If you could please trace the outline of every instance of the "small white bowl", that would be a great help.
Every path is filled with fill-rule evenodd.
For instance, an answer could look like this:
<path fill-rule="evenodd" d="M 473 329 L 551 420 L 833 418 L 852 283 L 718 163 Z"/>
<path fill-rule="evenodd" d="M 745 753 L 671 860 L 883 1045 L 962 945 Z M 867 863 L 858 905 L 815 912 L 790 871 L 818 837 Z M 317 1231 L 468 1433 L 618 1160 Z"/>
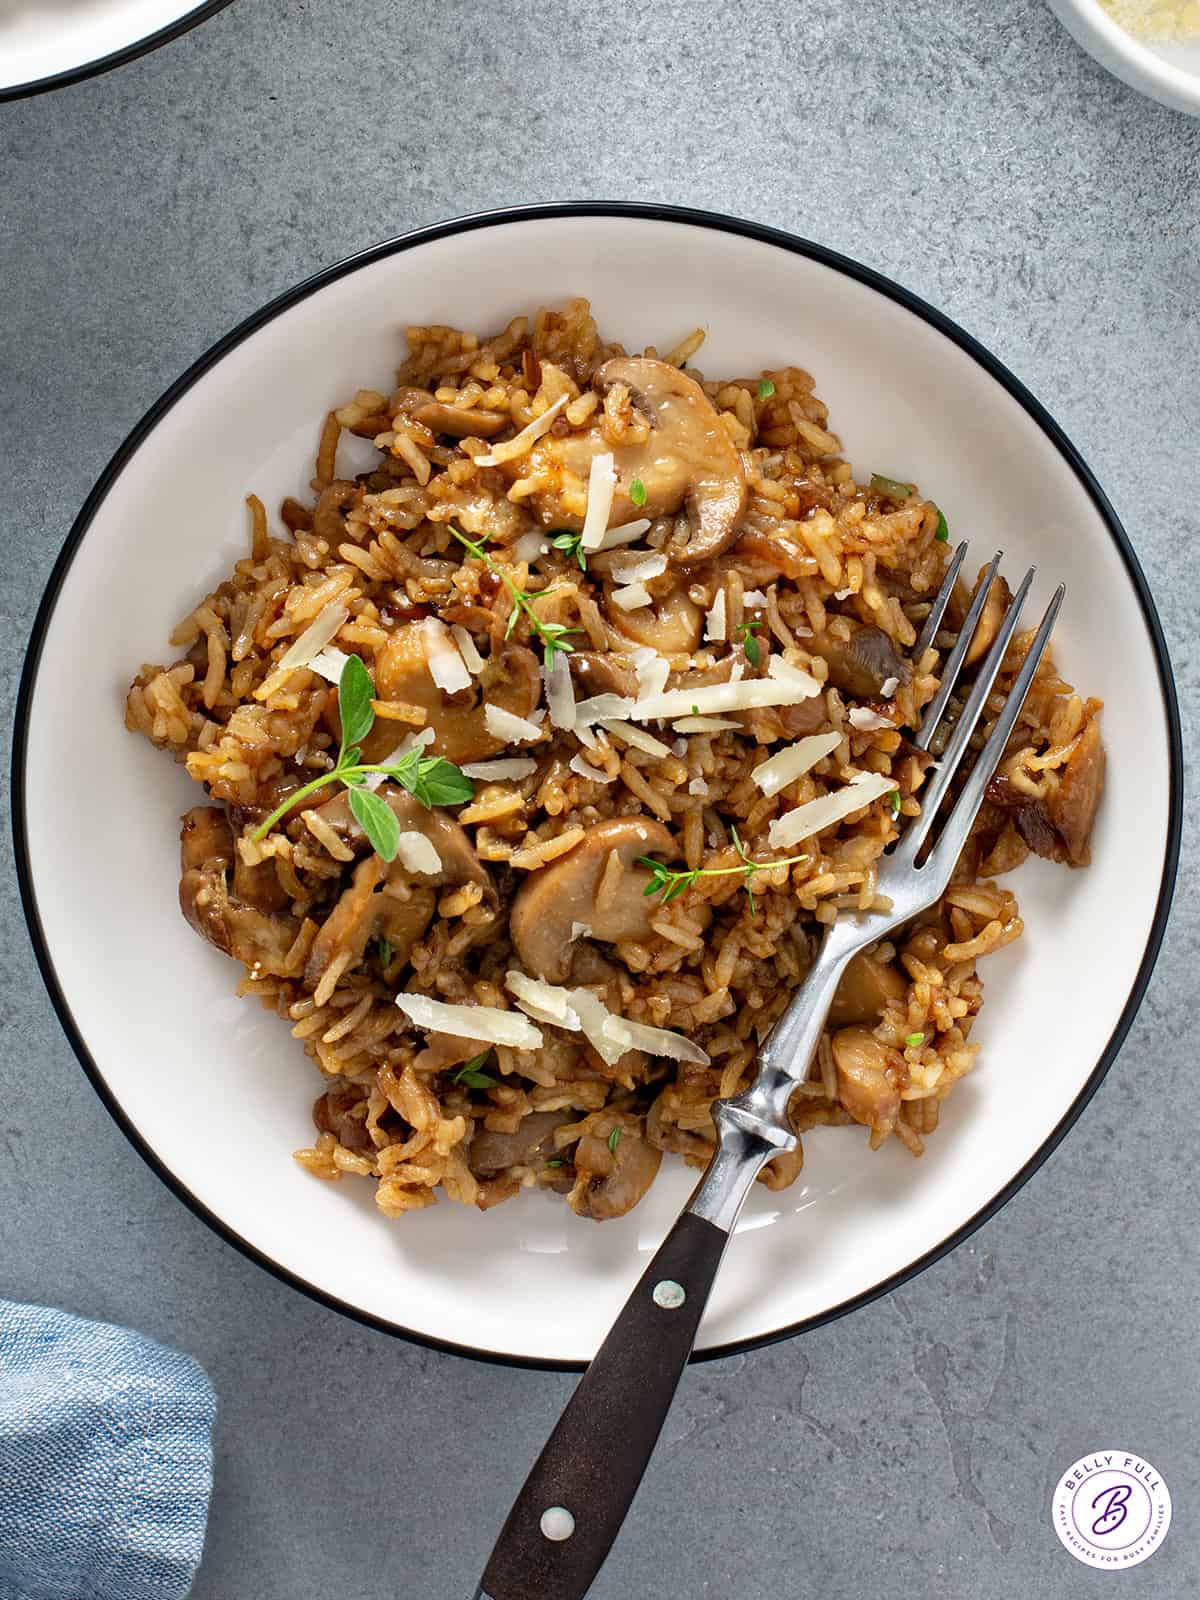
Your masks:
<path fill-rule="evenodd" d="M 75 83 L 133 60 L 170 41 L 224 8 L 231 0 L 0 0 L 0 102 Z"/>
<path fill-rule="evenodd" d="M 1200 115 L 1200 41 L 1185 43 L 1144 41 L 1134 37 L 1108 14 L 1098 0 L 1047 0 L 1051 8 L 1077 42 L 1103 66 L 1127 84 L 1170 108 L 1194 115 Z"/>

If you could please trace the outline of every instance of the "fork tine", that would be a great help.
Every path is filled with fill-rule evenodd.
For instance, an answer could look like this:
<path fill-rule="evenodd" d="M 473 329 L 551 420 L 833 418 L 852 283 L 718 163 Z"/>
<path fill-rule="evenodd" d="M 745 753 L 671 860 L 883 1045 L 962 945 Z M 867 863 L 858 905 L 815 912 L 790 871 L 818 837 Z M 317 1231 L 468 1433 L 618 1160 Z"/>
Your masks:
<path fill-rule="evenodd" d="M 926 863 L 948 880 L 985 797 L 987 786 L 1002 758 L 1008 741 L 1029 691 L 1033 678 L 1045 652 L 1065 593 L 1065 586 L 1059 585 L 1053 596 L 1004 706 L 966 782 Z"/>
<path fill-rule="evenodd" d="M 932 644 L 942 621 L 968 548 L 967 542 L 963 541 L 958 545 L 917 641 L 911 653 L 913 665 L 919 664 L 923 654 Z"/>
<path fill-rule="evenodd" d="M 937 693 L 926 709 L 920 729 L 914 741 L 918 748 L 927 750 L 949 700 L 1002 558 L 1002 553 L 998 550 L 980 582 L 954 646 L 944 666 L 940 685 Z"/>
<path fill-rule="evenodd" d="M 994 685 L 1036 570 L 1030 567 L 1015 595 L 992 644 L 980 667 L 970 694 L 952 731 L 944 752 L 927 786 L 920 794 L 922 815 L 911 823 L 899 847 L 911 860 L 929 836 L 945 793 L 959 766 Z M 965 626 L 959 642 L 970 637 Z"/>

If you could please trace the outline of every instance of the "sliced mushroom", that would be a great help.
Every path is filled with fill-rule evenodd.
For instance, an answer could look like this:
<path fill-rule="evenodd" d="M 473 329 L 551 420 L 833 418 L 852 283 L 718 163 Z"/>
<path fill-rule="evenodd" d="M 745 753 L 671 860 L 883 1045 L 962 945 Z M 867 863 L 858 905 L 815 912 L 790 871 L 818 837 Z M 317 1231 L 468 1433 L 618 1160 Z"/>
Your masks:
<path fill-rule="evenodd" d="M 518 1165 L 542 1164 L 555 1155 L 554 1132 L 578 1114 L 567 1111 L 533 1112 L 522 1119 L 514 1133 L 499 1133 L 480 1126 L 470 1144 L 468 1160 L 471 1169 L 477 1176 L 488 1176 Z"/>
<path fill-rule="evenodd" d="M 223 814 L 214 808 L 196 807 L 184 817 L 181 835 L 181 863 L 183 867 L 179 890 L 180 906 L 187 921 L 200 935 L 225 954 L 269 975 L 285 975 L 289 972 L 287 958 L 300 930 L 297 919 L 247 903 L 229 890 L 226 876 L 236 857 L 232 830 Z"/>
<path fill-rule="evenodd" d="M 615 527 L 645 516 L 656 518 L 686 512 L 665 552 L 679 567 L 691 567 L 724 552 L 734 540 L 746 505 L 747 487 L 740 455 L 703 389 L 689 375 L 664 362 L 644 357 L 616 357 L 604 363 L 594 375 L 593 386 L 604 395 L 617 384 L 627 389 L 631 404 L 649 425 L 644 441 L 611 444 L 601 427 L 560 436 L 552 434 L 538 441 L 529 455 L 505 465 L 510 476 L 529 477 L 540 486 L 532 501 L 544 526 L 582 527 L 578 485 L 587 485 L 593 458 L 611 452 L 617 477 L 609 521 Z M 631 497 L 635 481 L 642 486 L 636 503 Z M 563 489 L 572 487 L 565 506 Z"/>
<path fill-rule="evenodd" d="M 964 665 L 969 666 L 980 660 L 991 646 L 1012 602 L 1012 593 L 1003 575 L 997 575 L 993 580 L 981 614 L 964 660 Z M 975 594 L 986 571 L 986 567 L 981 570 L 976 582 Z"/>
<path fill-rule="evenodd" d="M 639 856 L 655 854 L 674 859 L 678 853 L 672 835 L 662 823 L 642 817 L 615 817 L 593 825 L 576 847 L 527 876 L 513 900 L 510 915 L 510 933 L 524 969 L 542 980 L 562 983 L 572 964 L 572 924 L 585 924 L 592 938 L 607 943 L 648 938 L 657 904 L 644 894 L 651 874 L 635 864 Z M 603 886 L 603 905 L 596 906 L 597 894 Z M 615 883 L 607 875 L 614 872 L 620 875 Z"/>
<path fill-rule="evenodd" d="M 334 549 L 345 540 L 345 512 L 362 500 L 362 488 L 355 481 L 334 479 L 321 491 L 313 511 L 312 530 L 314 534 L 328 540 Z"/>
<path fill-rule="evenodd" d="M 477 883 L 483 888 L 483 905 L 488 912 L 474 929 L 477 940 L 489 937 L 498 902 L 496 889 L 463 829 L 443 811 L 427 809 L 406 792 L 386 783 L 378 792 L 395 813 L 402 832 L 418 831 L 434 845 L 442 866 L 434 873 L 412 871 L 399 857 L 390 865 L 374 852 L 356 865 L 350 887 L 344 890 L 314 940 L 305 969 L 305 983 L 315 989 L 333 961 L 343 955 L 348 957 L 341 970 L 350 971 L 361 961 L 371 938 L 382 937 L 393 947 L 388 973 L 401 971 L 434 917 L 438 886 Z M 342 837 L 356 846 L 366 839 L 350 811 L 345 790 L 321 807 L 322 818 Z"/>
<path fill-rule="evenodd" d="M 839 1102 L 855 1120 L 871 1128 L 873 1134 L 883 1138 L 891 1132 L 899 1116 L 900 1096 L 896 1086 L 893 1062 L 885 1048 L 866 1027 L 843 1028 L 832 1036 L 832 1050 L 836 1069 Z"/>
<path fill-rule="evenodd" d="M 689 567 L 723 553 L 733 542 L 746 505 L 747 487 L 740 456 L 722 422 L 699 383 L 674 365 L 645 357 L 615 357 L 604 363 L 594 376 L 593 386 L 603 394 L 619 383 L 628 390 L 634 406 L 648 418 L 652 428 L 646 445 L 618 447 L 614 454 L 619 478 L 612 519 L 617 525 L 639 515 L 668 516 L 684 506 L 690 523 L 682 538 L 677 531 L 666 551 L 676 565 Z M 646 495 L 638 506 L 628 496 L 633 479 L 640 479 Z"/>
<path fill-rule="evenodd" d="M 874 1026 L 889 1003 L 902 1001 L 907 993 L 907 982 L 902 972 L 892 964 L 881 960 L 873 952 L 863 951 L 852 958 L 838 987 L 829 1014 L 829 1024 L 836 1028 L 857 1024 Z"/>
<path fill-rule="evenodd" d="M 911 665 L 897 650 L 891 638 L 878 626 L 852 623 L 849 637 L 827 630 L 805 643 L 812 652 L 825 660 L 829 668 L 829 679 L 839 690 L 859 698 L 880 698 L 885 681 L 894 678 L 904 685 L 911 681 Z"/>
<path fill-rule="evenodd" d="M 1090 836 L 1105 783 L 1106 759 L 1097 721 L 1094 715 L 1087 723 L 1072 754 L 1061 773 L 1057 787 L 1045 797 L 1029 796 L 1014 786 L 1006 777 L 994 778 L 988 787 L 987 798 L 1010 815 L 1022 838 L 1033 851 L 1044 858 L 1077 866 L 1086 865 L 1090 859 Z"/>
<path fill-rule="evenodd" d="M 457 438 L 466 437 L 492 438 L 508 425 L 510 418 L 498 413 L 469 408 L 461 408 L 443 404 L 432 399 L 414 408 L 411 415 L 432 432 Z"/>
<path fill-rule="evenodd" d="M 567 1201 L 577 1215 L 599 1221 L 608 1220 L 628 1213 L 650 1188 L 661 1163 L 661 1151 L 643 1137 L 641 1126 L 632 1127 L 622 1120 L 602 1118 L 590 1120 L 600 1125 L 598 1131 L 585 1134 L 575 1146 L 574 1159 L 576 1181 Z M 619 1126 L 620 1136 L 614 1149 L 608 1135 Z M 604 1126 L 612 1120 L 612 1131 Z"/>
<path fill-rule="evenodd" d="M 257 911 L 271 913 L 283 910 L 290 904 L 289 897 L 280 883 L 272 861 L 268 860 L 250 866 L 243 861 L 237 849 L 233 828 L 225 813 L 220 808 L 195 807 L 183 817 L 181 833 L 181 863 L 184 871 L 203 869 L 207 865 L 222 871 L 232 868 L 233 878 L 232 900 Z"/>
<path fill-rule="evenodd" d="M 419 832 L 433 844 L 442 864 L 438 873 L 409 873 L 400 860 L 392 864 L 392 873 L 397 877 L 406 876 L 433 886 L 477 883 L 483 888 L 485 901 L 494 906 L 497 902 L 496 891 L 488 870 L 480 860 L 469 837 L 461 826 L 444 810 L 424 806 L 415 797 L 387 781 L 376 791 L 393 812 L 403 832 Z M 350 810 L 348 791 L 342 790 L 320 807 L 321 815 L 339 836 L 357 849 L 366 843 L 366 838 Z"/>
<path fill-rule="evenodd" d="M 356 1088 L 332 1088 L 315 1101 L 312 1114 L 314 1124 L 319 1132 L 333 1134 L 341 1145 L 356 1153 L 374 1157 L 375 1146 L 365 1122 L 367 1107 L 363 1092 Z"/>
<path fill-rule="evenodd" d="M 612 653 L 576 650 L 567 657 L 572 679 L 579 698 L 587 698 L 602 693 L 613 693 L 623 697 L 636 698 L 640 690 L 635 670 L 618 655 Z"/>
<path fill-rule="evenodd" d="M 398 628 L 375 657 L 375 687 L 378 698 L 416 706 L 426 711 L 426 725 L 436 734 L 430 752 L 458 764 L 483 760 L 508 748 L 507 742 L 487 731 L 484 708 L 488 703 L 520 717 L 528 717 L 538 702 L 541 685 L 537 660 L 528 649 L 510 643 L 494 648 L 471 688 L 451 697 L 443 694 L 430 675 L 421 623 L 407 623 Z M 399 724 L 379 719 L 364 744 L 364 759 L 371 763 L 383 759 L 396 747 L 402 732 Z"/>
<path fill-rule="evenodd" d="M 611 590 L 606 590 L 605 613 L 607 620 L 616 631 L 640 646 L 649 646 L 665 656 L 691 654 L 699 647 L 704 618 L 701 608 L 689 597 L 685 583 L 681 580 L 664 595 L 654 600 L 651 604 L 628 611 L 610 603 Z"/>

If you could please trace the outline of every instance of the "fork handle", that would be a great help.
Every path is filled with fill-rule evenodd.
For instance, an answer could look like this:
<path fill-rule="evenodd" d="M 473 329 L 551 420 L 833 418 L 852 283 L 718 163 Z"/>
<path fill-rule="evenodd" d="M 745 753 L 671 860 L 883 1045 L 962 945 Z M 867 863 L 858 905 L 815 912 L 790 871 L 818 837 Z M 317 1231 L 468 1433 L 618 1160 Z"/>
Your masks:
<path fill-rule="evenodd" d="M 688 1358 L 738 1210 L 763 1164 L 780 1150 L 777 1142 L 751 1138 L 732 1124 L 687 1210 L 680 1216 L 637 1284 L 577 1388 L 523 1486 L 490 1557 L 475 1600 L 582 1600 L 617 1537 L 657 1441 Z M 721 1224 L 694 1213 L 698 1199 L 719 1184 Z"/>

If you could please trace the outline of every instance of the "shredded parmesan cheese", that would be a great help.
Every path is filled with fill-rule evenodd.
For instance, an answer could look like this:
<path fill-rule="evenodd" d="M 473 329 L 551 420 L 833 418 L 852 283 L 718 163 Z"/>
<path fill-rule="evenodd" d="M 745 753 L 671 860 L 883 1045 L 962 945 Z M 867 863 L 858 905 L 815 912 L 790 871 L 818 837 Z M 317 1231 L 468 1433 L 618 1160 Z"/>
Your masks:
<path fill-rule="evenodd" d="M 596 549 L 601 551 L 619 547 L 632 543 L 648 531 L 651 526 L 650 519 L 643 518 L 606 531 Z"/>
<path fill-rule="evenodd" d="M 516 1012 L 485 1006 L 443 1003 L 420 994 L 401 994 L 396 996 L 396 1004 L 418 1028 L 430 1032 L 478 1040 L 520 1049 L 536 1049 L 544 1043 L 544 1036 L 527 1018 Z"/>
<path fill-rule="evenodd" d="M 587 780 L 603 784 L 608 784 L 615 781 L 615 775 L 610 775 L 593 767 L 580 755 L 575 755 L 570 760 L 568 764 L 571 771 Z"/>
<path fill-rule="evenodd" d="M 751 776 L 764 795 L 769 797 L 779 792 L 807 772 L 819 761 L 836 749 L 841 742 L 841 735 L 837 732 L 808 736 L 779 751 L 752 770 Z"/>
<path fill-rule="evenodd" d="M 855 707 L 849 709 L 848 720 L 855 729 L 862 731 L 892 730 L 895 726 L 891 720 L 865 707 Z"/>
<path fill-rule="evenodd" d="M 512 780 L 520 780 L 533 774 L 537 769 L 537 762 L 531 758 L 501 759 L 466 764 L 460 769 L 467 777 L 486 782 Z"/>
<path fill-rule="evenodd" d="M 576 706 L 576 725 L 596 722 L 604 720 L 623 720 L 634 712 L 635 702 L 625 697 L 609 692 L 604 692 L 580 701 Z"/>
<path fill-rule="evenodd" d="M 668 691 L 636 701 L 630 715 L 638 720 L 657 720 L 749 709 L 757 707 L 795 704 L 819 692 L 820 685 L 806 674 L 798 674 L 805 682 L 777 678 L 742 680 Z"/>
<path fill-rule="evenodd" d="M 665 687 L 670 671 L 670 662 L 651 647 L 643 646 L 632 652 L 629 658 L 634 667 L 638 685 L 640 698 L 660 693 Z"/>
<path fill-rule="evenodd" d="M 889 699 L 894 696 L 899 686 L 899 679 L 894 676 L 885 679 L 881 686 L 881 694 L 885 699 Z"/>
<path fill-rule="evenodd" d="M 635 584 L 647 581 L 664 573 L 667 567 L 667 557 L 660 553 L 631 553 L 622 560 L 614 561 L 611 568 L 612 577 L 618 584 Z"/>
<path fill-rule="evenodd" d="M 415 747 L 422 748 L 434 742 L 436 735 L 434 729 L 426 727 L 418 732 L 406 735 L 399 745 L 378 764 L 384 766 L 393 765 Z M 372 773 L 364 776 L 361 787 L 374 791 L 387 779 L 384 773 Z"/>
<path fill-rule="evenodd" d="M 726 601 L 726 589 L 720 588 L 707 614 L 704 635 L 705 639 L 711 642 L 723 642 L 727 640 Z"/>
<path fill-rule="evenodd" d="M 542 665 L 546 699 L 551 725 L 556 728 L 567 730 L 573 729 L 577 722 L 577 712 L 567 654 L 555 652 L 550 663 Z"/>
<path fill-rule="evenodd" d="M 519 562 L 530 563 L 548 551 L 549 545 L 540 532 L 536 530 L 531 530 L 520 537 L 511 547 L 511 553 Z"/>
<path fill-rule="evenodd" d="M 837 823 L 853 812 L 861 809 L 896 788 L 895 779 L 863 771 L 838 790 L 819 797 L 785 813 L 772 823 L 768 832 L 768 842 L 772 848 L 787 848 Z"/>
<path fill-rule="evenodd" d="M 287 671 L 306 665 L 329 644 L 348 617 L 348 610 L 342 603 L 334 601 L 327 605 L 293 643 L 278 663 L 277 671 Z"/>
<path fill-rule="evenodd" d="M 667 757 L 671 752 L 668 746 L 648 733 L 625 721 L 601 718 L 598 724 L 605 732 L 628 745 L 658 758 Z"/>
<path fill-rule="evenodd" d="M 537 1020 L 572 1031 L 583 1032 L 606 1064 L 612 1066 L 630 1049 L 637 1048 L 657 1056 L 708 1065 L 711 1058 L 701 1048 L 680 1034 L 628 1021 L 615 1015 L 588 989 L 568 988 L 543 982 L 514 969 L 507 972 L 505 982 L 521 1008 Z"/>
<path fill-rule="evenodd" d="M 607 531 L 616 484 L 613 455 L 610 451 L 593 456 L 590 468 L 586 511 L 581 537 L 581 547 L 585 550 L 597 550 L 601 548 L 604 536 Z"/>
<path fill-rule="evenodd" d="M 502 708 L 489 703 L 484 707 L 484 718 L 486 729 L 493 737 L 509 743 L 529 742 L 541 738 L 541 730 L 538 723 L 515 715 Z"/>
<path fill-rule="evenodd" d="M 443 868 L 443 862 L 433 842 L 423 834 L 416 831 L 402 831 L 397 839 L 397 854 L 403 865 L 411 871 L 433 876 L 441 872 Z"/>
<path fill-rule="evenodd" d="M 781 683 L 791 683 L 804 688 L 805 692 L 799 698 L 809 698 L 822 692 L 823 685 L 809 673 L 795 666 L 779 655 L 772 655 L 768 663 L 767 672 L 769 677 Z"/>
<path fill-rule="evenodd" d="M 471 676 L 446 625 L 436 618 L 430 617 L 421 621 L 422 641 L 429 673 L 436 686 L 446 694 L 458 693 L 471 686 Z"/>
<path fill-rule="evenodd" d="M 625 587 L 612 590 L 610 598 L 617 607 L 625 611 L 630 611 L 651 605 L 652 596 L 642 583 L 637 583 Z"/>
<path fill-rule="evenodd" d="M 486 664 L 476 648 L 473 638 L 466 628 L 459 624 L 451 626 L 451 634 L 468 671 L 475 676 L 482 671 Z"/>
<path fill-rule="evenodd" d="M 550 430 L 558 413 L 567 403 L 569 395 L 562 395 L 540 416 L 535 419 L 510 440 L 493 445 L 491 452 L 474 458 L 475 466 L 494 467 L 525 454 L 535 442 Z"/>
<path fill-rule="evenodd" d="M 309 670 L 317 673 L 331 683 L 340 684 L 341 675 L 350 656 L 332 645 L 326 647 L 306 663 Z"/>

